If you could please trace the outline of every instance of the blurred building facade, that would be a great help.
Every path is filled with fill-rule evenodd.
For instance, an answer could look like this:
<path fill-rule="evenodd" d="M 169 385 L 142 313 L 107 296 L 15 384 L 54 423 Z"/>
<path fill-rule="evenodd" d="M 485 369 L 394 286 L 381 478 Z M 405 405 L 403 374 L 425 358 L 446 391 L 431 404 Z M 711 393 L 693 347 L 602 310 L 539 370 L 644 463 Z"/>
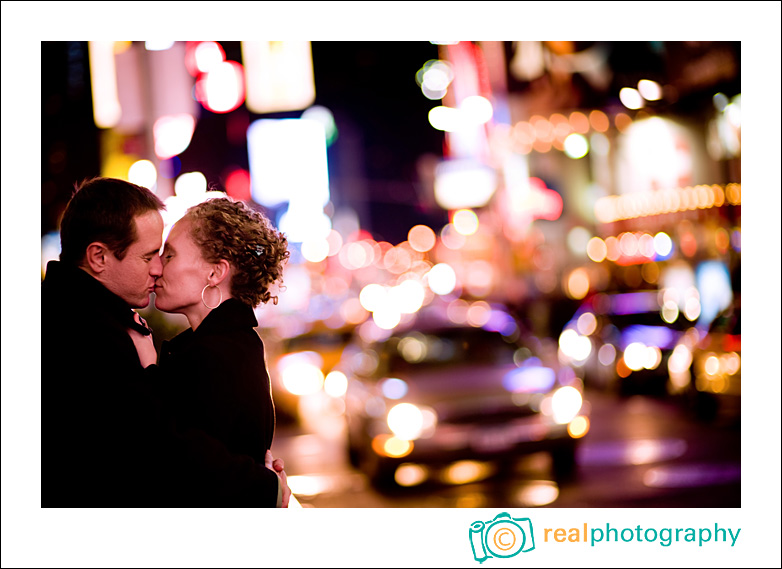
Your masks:
<path fill-rule="evenodd" d="M 75 181 L 97 174 L 124 177 L 152 188 L 169 202 L 169 226 L 189 203 L 223 192 L 263 210 L 295 238 L 279 306 L 259 308 L 262 324 L 284 338 L 318 327 L 363 329 L 366 334 L 382 334 L 437 295 L 463 304 L 502 302 L 515 307 L 537 334 L 555 336 L 580 300 L 593 293 L 607 290 L 675 289 L 683 306 L 695 294 L 700 305 L 694 323 L 740 292 L 741 214 L 741 127 L 740 42 L 461 42 L 298 42 L 177 42 L 157 46 L 141 42 L 43 42 L 42 261 L 57 254 L 57 223 Z M 299 130 L 281 157 L 294 155 L 290 162 L 270 158 L 273 146 L 248 136 L 295 124 Z M 97 115 L 97 101 L 109 92 L 108 120 Z M 723 285 L 704 285 L 705 275 L 726 274 Z M 96 92 L 100 64 L 105 84 Z M 272 187 L 262 185 L 274 175 L 281 181 Z"/>

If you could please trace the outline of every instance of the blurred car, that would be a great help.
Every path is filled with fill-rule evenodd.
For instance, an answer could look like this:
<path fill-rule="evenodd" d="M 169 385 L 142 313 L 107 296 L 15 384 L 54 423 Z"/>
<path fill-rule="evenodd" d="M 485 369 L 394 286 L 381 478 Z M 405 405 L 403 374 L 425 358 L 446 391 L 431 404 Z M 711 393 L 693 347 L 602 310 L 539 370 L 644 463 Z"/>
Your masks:
<path fill-rule="evenodd" d="M 702 332 L 694 328 L 687 333 L 676 346 L 668 363 L 669 383 L 669 392 L 681 395 L 699 418 L 710 420 L 720 415 L 730 419 L 739 419 L 741 402 L 741 317 L 740 299 L 736 299 L 733 304 L 715 317 L 707 331 Z"/>
<path fill-rule="evenodd" d="M 431 305 L 418 312 L 413 322 L 397 327 L 387 339 L 365 342 L 358 337 L 346 350 L 338 368 L 348 379 L 345 401 L 348 453 L 352 464 L 365 472 L 376 486 L 412 486 L 417 472 L 439 473 L 441 482 L 465 482 L 465 472 L 477 473 L 485 466 L 508 465 L 520 455 L 541 451 L 550 451 L 555 475 L 562 480 L 574 473 L 576 445 L 589 429 L 588 406 L 582 398 L 582 382 L 569 367 L 558 365 L 555 348 L 547 350 L 534 338 L 530 341 L 537 354 L 520 340 L 518 324 L 506 311 L 494 309 L 483 326 L 455 323 Z M 454 465 L 464 468 L 459 475 L 452 473 Z"/>
<path fill-rule="evenodd" d="M 351 336 L 351 329 L 332 329 L 321 326 L 317 326 L 305 333 L 271 342 L 267 342 L 268 363 L 276 414 L 279 423 L 300 423 L 299 401 L 301 397 L 316 394 L 324 388 L 326 378 L 339 360 L 343 350 Z"/>
<path fill-rule="evenodd" d="M 663 395 L 666 391 L 668 358 L 687 329 L 693 326 L 675 306 L 661 302 L 662 294 L 657 291 L 638 291 L 623 293 L 598 293 L 585 300 L 564 327 L 559 338 L 560 360 L 583 373 L 585 383 L 591 386 L 616 391 L 622 394 L 641 394 Z"/>

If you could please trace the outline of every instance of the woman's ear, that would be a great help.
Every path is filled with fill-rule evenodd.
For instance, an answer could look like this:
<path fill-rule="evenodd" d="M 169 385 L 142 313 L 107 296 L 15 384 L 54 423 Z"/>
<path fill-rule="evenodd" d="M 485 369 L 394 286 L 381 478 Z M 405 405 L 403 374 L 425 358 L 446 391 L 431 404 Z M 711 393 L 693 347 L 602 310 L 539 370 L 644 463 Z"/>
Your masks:
<path fill-rule="evenodd" d="M 209 281 L 211 285 L 219 285 L 229 277 L 231 268 L 229 261 L 222 259 L 212 265 L 212 271 L 210 275 Z"/>
<path fill-rule="evenodd" d="M 109 253 L 109 249 L 104 243 L 98 242 L 93 242 L 87 246 L 84 265 L 93 275 L 99 275 L 106 269 L 107 261 L 106 257 Z"/>

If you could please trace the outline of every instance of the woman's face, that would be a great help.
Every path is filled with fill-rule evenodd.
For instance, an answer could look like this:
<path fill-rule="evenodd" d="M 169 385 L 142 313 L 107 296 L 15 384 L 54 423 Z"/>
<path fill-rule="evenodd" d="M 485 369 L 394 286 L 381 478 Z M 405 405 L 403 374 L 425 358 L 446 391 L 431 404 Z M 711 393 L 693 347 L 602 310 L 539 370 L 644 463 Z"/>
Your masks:
<path fill-rule="evenodd" d="M 165 312 L 186 314 L 193 309 L 199 310 L 202 305 L 201 293 L 208 280 L 213 266 L 204 259 L 199 248 L 190 235 L 191 222 L 186 219 L 182 219 L 173 226 L 169 234 L 164 247 L 162 257 L 163 270 L 155 285 L 155 304 L 156 308 Z M 211 298 L 207 298 L 207 302 L 212 302 Z"/>

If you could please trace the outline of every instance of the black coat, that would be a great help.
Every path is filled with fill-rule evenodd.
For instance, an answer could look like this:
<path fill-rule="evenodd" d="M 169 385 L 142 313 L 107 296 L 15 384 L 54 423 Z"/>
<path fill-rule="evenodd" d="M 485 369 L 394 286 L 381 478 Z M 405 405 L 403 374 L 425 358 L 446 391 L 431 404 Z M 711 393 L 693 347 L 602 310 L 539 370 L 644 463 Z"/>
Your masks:
<path fill-rule="evenodd" d="M 250 455 L 259 463 L 263 463 L 265 454 L 271 445 L 275 426 L 274 408 L 262 341 L 255 329 L 258 323 L 251 307 L 235 299 L 229 299 L 208 314 L 195 331 L 188 329 L 169 341 L 163 342 L 159 362 L 167 389 L 167 403 L 174 409 L 178 424 L 200 429 L 222 441 L 231 452 Z"/>
<path fill-rule="evenodd" d="M 220 441 L 198 430 L 177 426 L 172 411 L 162 405 L 159 386 L 154 383 L 155 374 L 142 369 L 134 345 L 126 331 L 133 324 L 133 312 L 126 303 L 81 269 L 50 261 L 42 288 L 42 410 L 41 441 L 42 507 L 255 506 L 274 506 L 277 498 L 277 476 L 248 456 L 230 453 Z"/>

